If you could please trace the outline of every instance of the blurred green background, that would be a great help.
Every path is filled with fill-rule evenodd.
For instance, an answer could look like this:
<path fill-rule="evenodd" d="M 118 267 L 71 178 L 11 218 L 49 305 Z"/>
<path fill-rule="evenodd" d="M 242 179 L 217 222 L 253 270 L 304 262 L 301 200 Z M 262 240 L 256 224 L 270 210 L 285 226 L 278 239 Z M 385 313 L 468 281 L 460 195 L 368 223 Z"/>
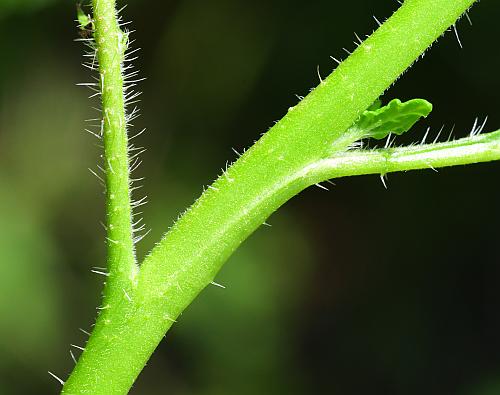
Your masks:
<path fill-rule="evenodd" d="M 179 319 L 136 383 L 132 394 L 218 395 L 233 394 L 480 394 L 500 394 L 500 256 L 498 244 L 500 162 L 449 169 L 389 175 L 387 191 L 376 176 L 337 180 L 330 193 L 312 187 L 283 207 L 236 252 L 216 279 L 227 288 L 208 287 Z M 96 167 L 101 153 L 96 140 L 84 131 L 85 119 L 97 117 L 88 91 L 74 84 L 90 80 L 89 72 L 81 66 L 83 47 L 76 41 L 75 2 L 64 0 L 0 0 L 0 266 L 0 394 L 57 394 L 60 385 L 47 374 L 47 369 L 65 378 L 73 366 L 69 344 L 84 345 L 85 335 L 77 328 L 90 329 L 99 302 L 102 279 L 90 272 L 90 267 L 104 265 L 103 190 L 87 169 Z M 150 201 L 142 210 L 151 233 L 139 244 L 139 255 L 146 253 L 177 216 L 235 155 L 231 149 L 243 150 L 279 118 L 318 82 L 316 65 L 324 77 L 335 67 L 329 56 L 344 57 L 343 47 L 353 49 L 354 31 L 363 36 L 377 27 L 372 15 L 387 18 L 398 5 L 396 1 L 359 0 L 355 2 L 203 0 L 143 2 L 131 0 L 123 15 L 134 22 L 136 45 L 142 48 L 137 64 L 147 80 L 142 83 L 142 116 L 135 125 L 149 128 L 137 141 L 148 148 L 137 176 L 141 176 Z M 486 131 L 500 127 L 498 104 L 500 55 L 497 49 L 499 4 L 484 0 L 470 12 L 472 27 L 464 19 L 457 25 L 464 49 L 450 32 L 386 94 L 384 99 L 423 97 L 434 103 L 434 113 L 399 142 L 419 141 L 429 125 L 434 136 L 445 123 L 445 138 L 454 124 L 456 138 L 468 134 L 475 118 L 489 116 Z"/>

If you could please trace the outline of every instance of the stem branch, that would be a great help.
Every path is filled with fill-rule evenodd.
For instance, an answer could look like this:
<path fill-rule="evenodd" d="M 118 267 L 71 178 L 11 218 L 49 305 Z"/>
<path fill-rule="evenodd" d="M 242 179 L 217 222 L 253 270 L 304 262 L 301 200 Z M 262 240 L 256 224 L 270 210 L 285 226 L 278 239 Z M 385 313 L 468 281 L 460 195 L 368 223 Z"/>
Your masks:
<path fill-rule="evenodd" d="M 436 169 L 442 167 L 461 165 L 500 160 L 500 130 L 482 135 L 469 137 L 443 143 L 427 144 L 407 147 L 367 150 L 355 150 L 341 153 L 314 163 L 304 168 L 295 178 L 302 179 L 304 184 L 309 185 L 329 179 L 350 176 L 372 174 L 379 174 L 383 175 L 387 173 L 423 169 Z"/>
<path fill-rule="evenodd" d="M 76 367 L 62 390 L 67 394 L 126 394 L 152 353 L 174 321 L 196 296 L 211 282 L 222 265 L 235 249 L 280 206 L 309 185 L 336 176 L 385 172 L 461 163 L 460 154 L 472 162 L 497 158 L 497 143 L 480 142 L 484 136 L 471 139 L 462 145 L 444 145 L 434 151 L 427 146 L 392 150 L 343 152 L 352 141 L 342 139 L 344 133 L 364 110 L 388 88 L 420 55 L 473 4 L 475 0 L 406 0 L 396 13 L 390 18 L 326 79 L 267 133 L 212 185 L 171 229 L 146 258 L 132 287 L 130 279 L 135 271 L 130 223 L 130 214 L 123 99 L 123 79 L 120 66 L 123 55 L 120 51 L 121 33 L 116 21 L 114 0 L 93 0 L 96 30 L 96 39 L 103 82 L 103 101 L 105 134 L 110 136 L 105 143 L 108 162 L 108 224 L 109 238 L 115 241 L 109 244 L 110 274 L 104 297 L 114 303 L 99 316 L 96 326 Z M 127 300 L 121 293 L 127 289 Z"/>

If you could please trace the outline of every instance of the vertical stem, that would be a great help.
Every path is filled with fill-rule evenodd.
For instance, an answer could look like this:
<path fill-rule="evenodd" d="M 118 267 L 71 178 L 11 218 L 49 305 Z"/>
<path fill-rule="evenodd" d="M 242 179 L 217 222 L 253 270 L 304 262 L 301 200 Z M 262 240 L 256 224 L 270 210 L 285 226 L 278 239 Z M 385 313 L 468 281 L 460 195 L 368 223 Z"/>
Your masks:
<path fill-rule="evenodd" d="M 95 27 L 95 37 L 99 66 L 102 100 L 103 134 L 106 177 L 107 252 L 108 280 L 104 292 L 105 298 L 103 307 L 110 308 L 113 301 L 123 299 L 130 290 L 138 270 L 135 260 L 132 226 L 128 150 L 122 68 L 127 41 L 127 34 L 121 31 L 117 21 L 114 0 L 93 0 Z"/>

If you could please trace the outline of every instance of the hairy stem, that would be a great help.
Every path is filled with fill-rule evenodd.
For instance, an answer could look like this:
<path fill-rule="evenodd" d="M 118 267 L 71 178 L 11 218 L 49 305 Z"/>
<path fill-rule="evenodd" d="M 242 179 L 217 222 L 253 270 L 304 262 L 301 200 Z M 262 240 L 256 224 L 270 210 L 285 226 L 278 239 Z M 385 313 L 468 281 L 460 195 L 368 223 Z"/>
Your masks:
<path fill-rule="evenodd" d="M 323 181 L 327 179 L 358 175 L 375 174 L 383 175 L 393 172 L 426 169 L 435 169 L 444 167 L 500 160 L 500 130 L 482 135 L 469 137 L 443 143 L 426 144 L 407 147 L 367 150 L 355 150 L 336 155 L 311 164 L 294 177 L 298 180 L 302 179 L 303 184 L 309 185 Z"/>
<path fill-rule="evenodd" d="M 126 35 L 119 27 L 115 14 L 115 1 L 101 0 L 93 0 L 95 27 L 95 38 L 99 68 L 102 102 L 102 131 L 104 146 L 105 168 L 106 174 L 107 260 L 108 279 L 104 293 L 105 297 L 103 308 L 109 308 L 114 302 L 126 298 L 126 293 L 131 291 L 134 279 L 138 270 L 135 260 L 132 225 L 131 210 L 128 146 L 125 111 L 122 67 L 127 41 Z"/>
<path fill-rule="evenodd" d="M 450 26 L 473 4 L 475 0 L 406 0 L 399 10 L 371 36 L 325 80 L 266 134 L 212 185 L 174 226 L 146 258 L 137 277 L 137 285 L 130 289 L 129 300 L 121 298 L 101 315 L 83 353 L 62 392 L 69 394 L 123 394 L 127 392 L 154 350 L 174 321 L 204 287 L 210 283 L 227 258 L 273 211 L 310 184 L 335 176 L 334 166 L 329 158 L 346 157 L 345 151 L 353 140 L 343 135 L 361 113 L 378 97 Z M 107 21 L 114 13 L 112 0 L 93 0 L 98 36 L 117 34 L 116 22 Z M 379 168 L 369 166 L 369 159 L 360 160 L 365 172 L 389 172 L 394 160 L 388 161 L 390 151 L 379 151 Z M 343 171 L 355 174 L 365 174 L 347 165 L 346 160 Z M 353 155 L 376 155 L 369 152 L 356 152 Z M 314 170 L 314 164 L 322 163 L 322 170 Z M 101 52 L 101 43 L 98 37 L 97 46 Z M 116 278 L 110 277 L 108 282 L 114 282 Z M 414 156 L 414 165 L 418 158 Z"/>

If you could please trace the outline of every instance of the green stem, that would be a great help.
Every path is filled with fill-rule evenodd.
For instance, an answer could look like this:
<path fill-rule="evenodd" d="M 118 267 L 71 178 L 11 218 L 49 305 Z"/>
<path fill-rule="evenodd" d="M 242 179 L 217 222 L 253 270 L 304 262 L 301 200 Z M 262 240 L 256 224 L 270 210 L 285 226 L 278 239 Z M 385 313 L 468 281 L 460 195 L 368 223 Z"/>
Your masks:
<path fill-rule="evenodd" d="M 500 130 L 486 134 L 464 138 L 449 142 L 419 145 L 407 147 L 367 150 L 353 150 L 310 164 L 292 178 L 300 181 L 305 185 L 311 185 L 328 179 L 349 176 L 372 174 L 379 174 L 383 175 L 394 172 L 424 169 L 435 169 L 443 167 L 462 165 L 499 160 L 500 156 Z"/>
<path fill-rule="evenodd" d="M 334 172 L 328 161 L 336 152 L 340 157 L 353 139 L 343 139 L 343 133 L 370 104 L 378 97 L 450 26 L 473 4 L 475 0 L 406 0 L 402 7 L 325 80 L 266 134 L 211 186 L 165 236 L 145 260 L 137 278 L 137 286 L 130 291 L 130 302 L 122 299 L 99 317 L 96 326 L 76 367 L 62 390 L 68 394 L 123 394 L 127 392 L 154 350 L 174 321 L 204 287 L 210 283 L 227 258 L 274 211 L 285 202 L 322 176 L 329 178 Z M 103 21 L 114 16 L 114 2 L 110 0 L 94 1 L 94 7 L 101 6 L 108 15 L 96 20 L 96 28 L 104 35 Z M 323 174 L 310 167 L 317 163 L 323 163 Z"/>
<path fill-rule="evenodd" d="M 126 42 L 126 36 L 119 27 L 115 15 L 115 1 L 103 0 L 93 0 L 95 27 L 95 39 L 97 50 L 101 88 L 103 121 L 102 121 L 106 178 L 107 260 L 108 277 L 104 293 L 103 309 L 109 309 L 111 305 L 127 297 L 133 286 L 138 270 L 135 259 L 131 211 L 128 147 L 125 110 L 122 67 Z"/>

